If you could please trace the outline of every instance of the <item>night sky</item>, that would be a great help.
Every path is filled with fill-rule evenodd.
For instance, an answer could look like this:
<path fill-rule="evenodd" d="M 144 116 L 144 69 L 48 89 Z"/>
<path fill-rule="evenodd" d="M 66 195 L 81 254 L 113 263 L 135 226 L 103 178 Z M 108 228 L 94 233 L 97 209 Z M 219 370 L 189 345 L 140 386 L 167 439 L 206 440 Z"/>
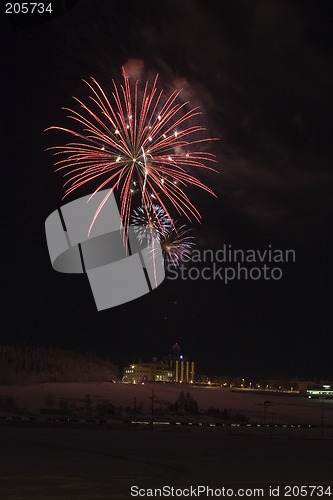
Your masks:
<path fill-rule="evenodd" d="M 333 379 L 332 304 L 332 164 L 331 160 L 332 104 L 332 41 L 331 37 L 332 5 L 331 1 L 235 0 L 158 0 L 87 0 L 63 2 L 65 13 L 31 27 L 31 19 L 8 15 L 1 18 L 2 104 L 2 239 L 4 250 L 2 277 L 1 343 L 23 343 L 83 351 L 90 350 L 109 357 L 118 364 L 169 354 L 174 341 L 180 342 L 183 354 L 195 360 L 200 373 L 251 376 L 292 376 Z M 113 309 L 97 312 L 87 279 L 81 275 L 64 275 L 52 270 L 45 240 L 44 225 L 46 217 L 62 204 L 62 176 L 54 172 L 52 155 L 44 149 L 67 139 L 44 131 L 49 125 L 67 125 L 62 107 L 71 104 L 71 96 L 82 93 L 82 79 L 95 76 L 106 88 L 128 60 L 143 61 L 146 75 L 160 74 L 159 86 L 168 91 L 181 87 L 194 105 L 200 104 L 208 136 L 220 138 L 209 147 L 217 158 L 218 174 L 205 174 L 203 180 L 217 192 L 218 200 L 198 190 L 191 193 L 203 216 L 202 225 L 191 224 L 199 249 L 219 249 L 226 245 L 241 249 L 295 249 L 297 262 L 283 265 L 283 278 L 279 281 L 176 281 L 165 280 L 158 290 L 141 298 Z"/>

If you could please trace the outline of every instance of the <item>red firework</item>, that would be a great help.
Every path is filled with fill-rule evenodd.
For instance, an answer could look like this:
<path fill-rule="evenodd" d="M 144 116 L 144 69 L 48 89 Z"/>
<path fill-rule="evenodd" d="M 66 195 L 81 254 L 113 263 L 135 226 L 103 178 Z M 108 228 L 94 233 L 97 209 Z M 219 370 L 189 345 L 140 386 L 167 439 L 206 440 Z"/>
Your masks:
<path fill-rule="evenodd" d="M 157 75 L 150 90 L 148 81 L 140 94 L 138 82 L 131 84 L 123 67 L 122 71 L 124 82 L 119 88 L 113 80 L 113 92 L 109 98 L 95 79 L 90 82 L 85 82 L 91 92 L 89 105 L 74 97 L 82 109 L 81 113 L 70 108 L 63 108 L 70 113 L 68 117 L 78 126 L 78 130 L 55 126 L 48 128 L 64 131 L 79 140 L 50 148 L 63 158 L 54 163 L 58 170 L 65 170 L 64 197 L 86 184 L 93 183 L 94 189 L 92 196 L 101 189 L 110 188 L 109 192 L 100 205 L 95 214 L 91 227 L 112 191 L 118 191 L 120 199 L 120 216 L 125 230 L 129 226 L 133 191 L 140 190 L 142 205 L 149 207 L 152 203 L 152 199 L 159 204 L 170 218 L 166 205 L 169 201 L 179 214 L 183 214 L 189 219 L 193 218 L 200 220 L 200 213 L 184 191 L 188 185 L 196 186 L 216 196 L 213 191 L 188 171 L 199 170 L 215 170 L 206 163 L 215 162 L 215 156 L 209 152 L 192 150 L 204 142 L 214 140 L 209 138 L 198 138 L 198 134 L 206 130 L 200 125 L 189 125 L 189 121 L 201 113 L 197 108 L 187 110 L 188 102 L 183 102 L 178 99 L 181 91 L 174 91 L 167 99 L 157 88 Z"/>

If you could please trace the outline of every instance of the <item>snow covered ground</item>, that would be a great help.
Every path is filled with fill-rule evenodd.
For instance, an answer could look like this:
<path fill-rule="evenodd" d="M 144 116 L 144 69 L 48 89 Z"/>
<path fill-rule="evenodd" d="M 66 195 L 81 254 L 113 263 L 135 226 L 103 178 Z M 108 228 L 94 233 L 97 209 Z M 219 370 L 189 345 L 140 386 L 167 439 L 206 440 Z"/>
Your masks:
<path fill-rule="evenodd" d="M 8 427 L 0 426 L 0 499 L 5 500 L 73 500 L 130 499 L 130 486 L 137 485 L 147 489 L 167 485 L 177 488 L 204 485 L 214 488 L 263 488 L 266 494 L 260 498 L 269 498 L 268 493 L 269 486 L 300 485 L 333 485 L 332 470 L 332 439 L 322 439 L 272 438 L 268 435 L 257 436 L 230 434 L 227 428 L 171 427 L 157 427 L 152 433 L 149 427 L 136 428 L 123 426 L 108 429 L 94 428 L 81 429 L 69 428 L 52 428 Z"/>
<path fill-rule="evenodd" d="M 178 398 L 180 391 L 189 392 L 203 410 L 211 406 L 249 417 L 250 421 L 262 424 L 264 417 L 264 401 L 271 401 L 266 407 L 267 423 L 285 424 L 289 427 L 221 426 L 154 425 L 152 433 L 150 425 L 109 425 L 96 419 L 92 423 L 80 424 L 65 422 L 16 421 L 3 412 L 0 422 L 0 500 L 102 500 L 118 498 L 130 500 L 130 489 L 134 484 L 144 488 L 156 488 L 164 485 L 176 488 L 204 485 L 214 488 L 261 488 L 266 494 L 260 498 L 269 498 L 269 487 L 292 485 L 331 485 L 333 495 L 333 453 L 333 401 L 325 401 L 323 414 L 321 401 L 294 396 L 235 392 L 229 388 L 205 387 L 165 384 L 126 385 L 110 382 L 106 383 L 64 384 L 47 384 L 31 386 L 0 386 L 0 399 L 13 398 L 18 408 L 25 408 L 36 415 L 52 400 L 55 408 L 62 399 L 71 402 L 78 408 L 83 407 L 85 398 L 88 393 L 93 407 L 102 401 L 111 401 L 114 406 L 133 407 L 135 398 L 137 406 L 142 403 L 148 417 L 153 389 L 156 409 L 166 401 L 173 403 Z M 318 427 L 290 427 L 291 424 L 314 425 Z M 322 437 L 321 420 L 324 414 L 325 429 Z M 217 418 L 209 417 L 213 423 Z M 205 417 L 199 416 L 197 422 Z"/>
<path fill-rule="evenodd" d="M 52 398 L 54 407 L 58 407 L 59 400 L 66 400 L 76 408 L 83 407 L 85 397 L 89 394 L 93 406 L 103 401 L 109 401 L 116 407 L 120 406 L 133 408 L 135 399 L 137 406 L 141 405 L 148 412 L 151 405 L 152 390 L 154 392 L 155 408 L 162 407 L 165 402 L 175 403 L 181 391 L 188 392 L 198 402 L 200 410 L 207 410 L 210 405 L 222 410 L 226 409 L 231 412 L 247 416 L 250 422 L 263 423 L 264 417 L 264 402 L 269 401 L 266 407 L 266 423 L 286 424 L 321 425 L 323 410 L 325 426 L 333 426 L 333 400 L 325 400 L 323 409 L 321 401 L 304 397 L 279 394 L 265 394 L 236 392 L 229 388 L 213 387 L 202 387 L 189 385 L 167 384 L 128 385 L 119 383 L 105 382 L 103 383 L 52 383 L 28 386 L 0 386 L 0 399 L 12 396 L 18 408 L 25 408 L 32 412 L 39 413 L 40 408 L 47 408 L 47 402 Z"/>

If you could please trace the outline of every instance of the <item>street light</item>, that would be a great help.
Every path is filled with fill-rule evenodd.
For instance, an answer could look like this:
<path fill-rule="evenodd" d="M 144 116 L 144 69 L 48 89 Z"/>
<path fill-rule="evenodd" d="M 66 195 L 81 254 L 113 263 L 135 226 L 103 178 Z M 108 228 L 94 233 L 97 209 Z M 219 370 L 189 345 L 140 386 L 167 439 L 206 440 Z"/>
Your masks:
<path fill-rule="evenodd" d="M 321 436 L 323 439 L 324 435 L 324 399 L 325 399 L 323 395 L 320 399 L 321 399 Z"/>
<path fill-rule="evenodd" d="M 268 400 L 267 400 L 262 403 L 258 403 L 258 405 L 263 406 L 264 416 L 264 428 L 266 431 L 266 427 L 267 411 L 267 407 L 274 405 Z"/>
<path fill-rule="evenodd" d="M 153 432 L 154 422 L 154 389 L 152 390 L 151 405 L 151 432 Z"/>

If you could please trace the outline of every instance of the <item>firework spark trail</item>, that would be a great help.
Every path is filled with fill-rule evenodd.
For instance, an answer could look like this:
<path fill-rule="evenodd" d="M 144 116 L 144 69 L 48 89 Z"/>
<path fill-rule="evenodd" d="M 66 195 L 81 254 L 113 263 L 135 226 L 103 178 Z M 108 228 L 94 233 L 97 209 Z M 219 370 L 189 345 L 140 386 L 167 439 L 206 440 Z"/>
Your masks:
<path fill-rule="evenodd" d="M 144 201 L 144 195 L 146 186 L 148 170 L 147 167 L 146 157 L 145 152 L 143 146 L 141 148 L 142 150 L 144 163 L 145 167 L 144 172 L 144 179 L 142 191 L 142 204 Z"/>
<path fill-rule="evenodd" d="M 119 190 L 120 196 L 120 217 L 125 231 L 129 224 L 131 211 L 132 197 L 131 190 L 133 182 L 137 182 L 141 192 L 142 204 L 149 207 L 153 197 L 171 219 L 166 205 L 171 204 L 179 214 L 185 215 L 189 220 L 202 218 L 199 211 L 186 194 L 184 190 L 190 185 L 195 186 L 215 196 L 213 191 L 192 174 L 188 173 L 187 169 L 216 171 L 206 163 L 216 162 L 214 154 L 202 151 L 190 151 L 193 147 L 215 139 L 192 137 L 205 130 L 201 125 L 194 125 L 186 127 L 184 123 L 201 114 L 197 107 L 186 111 L 187 102 L 176 102 L 182 90 L 175 91 L 167 98 L 163 99 L 163 92 L 157 90 L 157 75 L 150 90 L 146 81 L 141 97 L 139 94 L 138 81 L 132 86 L 123 68 L 124 83 L 118 88 L 113 80 L 112 103 L 96 80 L 92 78 L 92 82 L 85 82 L 92 93 L 89 97 L 90 105 L 85 104 L 77 98 L 73 97 L 82 109 L 81 113 L 69 108 L 63 108 L 69 113 L 67 117 L 79 126 L 79 131 L 53 125 L 50 129 L 63 131 L 78 139 L 63 146 L 56 146 L 48 148 L 63 158 L 55 162 L 56 170 L 65 170 L 65 197 L 86 184 L 91 184 L 95 187 L 92 196 L 101 189 L 109 187 L 110 191 L 97 209 L 92 226 L 112 191 Z"/>

